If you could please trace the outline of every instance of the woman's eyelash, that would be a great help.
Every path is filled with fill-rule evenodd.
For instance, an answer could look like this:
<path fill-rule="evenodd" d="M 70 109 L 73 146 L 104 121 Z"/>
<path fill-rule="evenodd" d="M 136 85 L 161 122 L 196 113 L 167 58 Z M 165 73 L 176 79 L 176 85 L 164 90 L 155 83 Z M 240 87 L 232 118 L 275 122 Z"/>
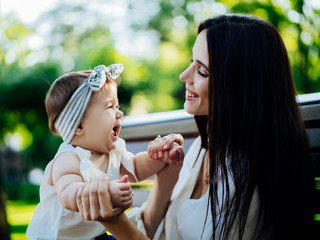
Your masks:
<path fill-rule="evenodd" d="M 199 75 L 203 77 L 207 77 L 209 75 L 207 74 L 202 73 L 199 69 L 201 68 L 199 67 L 197 71 Z M 190 62 L 193 63 L 193 59 L 191 59 Z"/>
<path fill-rule="evenodd" d="M 199 75 L 203 77 L 207 77 L 208 75 L 203 73 L 199 70 L 197 71 Z"/>
<path fill-rule="evenodd" d="M 197 66 L 197 72 L 200 76 L 205 77 L 207 77 L 209 75 L 200 71 L 201 67 L 200 65 L 198 68 Z"/>

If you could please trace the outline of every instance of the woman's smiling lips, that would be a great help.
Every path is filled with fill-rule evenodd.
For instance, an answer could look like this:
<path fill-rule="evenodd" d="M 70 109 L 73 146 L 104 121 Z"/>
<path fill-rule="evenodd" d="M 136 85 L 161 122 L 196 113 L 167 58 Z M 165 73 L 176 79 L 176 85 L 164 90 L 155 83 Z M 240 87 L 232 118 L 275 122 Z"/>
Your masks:
<path fill-rule="evenodd" d="M 198 98 L 200 96 L 198 95 L 197 94 L 193 92 L 188 89 L 186 89 L 186 100 L 193 100 Z"/>

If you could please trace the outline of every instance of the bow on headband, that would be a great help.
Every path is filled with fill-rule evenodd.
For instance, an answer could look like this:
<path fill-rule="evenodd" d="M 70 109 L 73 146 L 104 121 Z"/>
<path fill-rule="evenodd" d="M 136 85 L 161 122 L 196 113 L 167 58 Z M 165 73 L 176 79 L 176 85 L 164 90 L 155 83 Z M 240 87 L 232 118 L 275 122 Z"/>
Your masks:
<path fill-rule="evenodd" d="M 100 65 L 94 68 L 94 69 L 90 75 L 83 83 L 74 93 L 68 102 L 66 106 L 59 115 L 55 123 L 55 127 L 58 131 L 64 141 L 69 144 L 71 141 L 84 116 L 90 100 L 92 93 L 96 92 L 101 89 L 102 85 L 103 87 L 107 79 L 115 80 L 122 72 L 124 68 L 120 62 L 119 64 L 114 64 L 107 67 L 103 65 Z"/>

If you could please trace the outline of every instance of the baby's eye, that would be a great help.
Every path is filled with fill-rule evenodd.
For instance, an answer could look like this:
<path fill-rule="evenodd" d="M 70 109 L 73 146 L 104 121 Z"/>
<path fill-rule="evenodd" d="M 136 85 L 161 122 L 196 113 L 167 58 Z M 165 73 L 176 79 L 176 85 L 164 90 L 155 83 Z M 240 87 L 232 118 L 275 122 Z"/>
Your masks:
<path fill-rule="evenodd" d="M 106 107 L 109 109 L 113 108 L 113 105 L 111 104 Z"/>
<path fill-rule="evenodd" d="M 119 109 L 120 109 L 120 105 L 116 105 L 116 108 Z"/>

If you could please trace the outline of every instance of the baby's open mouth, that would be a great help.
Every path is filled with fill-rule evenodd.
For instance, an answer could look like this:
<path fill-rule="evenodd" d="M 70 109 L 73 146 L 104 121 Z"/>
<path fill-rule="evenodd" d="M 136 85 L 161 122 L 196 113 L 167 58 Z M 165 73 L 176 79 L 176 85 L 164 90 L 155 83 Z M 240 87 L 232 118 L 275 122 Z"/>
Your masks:
<path fill-rule="evenodd" d="M 112 129 L 112 135 L 116 137 L 119 135 L 120 130 L 121 126 L 120 125 L 115 127 Z"/>

